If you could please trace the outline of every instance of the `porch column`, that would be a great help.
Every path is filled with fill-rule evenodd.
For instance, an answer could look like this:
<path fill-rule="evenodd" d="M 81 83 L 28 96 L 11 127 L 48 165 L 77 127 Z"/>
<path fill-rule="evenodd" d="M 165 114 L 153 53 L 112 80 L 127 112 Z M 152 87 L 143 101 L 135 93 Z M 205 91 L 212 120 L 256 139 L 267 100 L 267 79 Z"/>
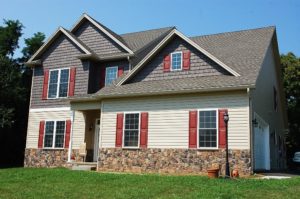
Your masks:
<path fill-rule="evenodd" d="M 73 110 L 72 109 L 71 120 L 71 130 L 69 144 L 68 158 L 68 162 L 71 162 L 72 148 L 73 131 L 74 121 L 75 115 L 75 111 Z"/>

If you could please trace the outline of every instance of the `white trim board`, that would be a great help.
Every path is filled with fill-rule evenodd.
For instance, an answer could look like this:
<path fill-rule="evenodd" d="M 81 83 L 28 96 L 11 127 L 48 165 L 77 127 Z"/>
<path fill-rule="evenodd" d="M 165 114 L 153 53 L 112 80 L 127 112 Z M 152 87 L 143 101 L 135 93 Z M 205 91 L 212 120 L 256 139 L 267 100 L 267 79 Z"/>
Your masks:
<path fill-rule="evenodd" d="M 48 46 L 57 38 L 58 34 L 62 33 L 63 34 L 66 36 L 73 42 L 82 50 L 88 55 L 91 55 L 92 53 L 82 45 L 67 32 L 63 27 L 59 27 L 51 36 L 36 52 L 28 61 L 28 63 L 32 62 L 35 58 L 45 51 Z"/>
<path fill-rule="evenodd" d="M 175 29 L 174 29 L 154 48 L 129 72 L 125 78 L 120 81 L 117 85 L 118 86 L 122 85 L 124 83 L 141 69 L 142 65 L 143 67 L 147 61 L 160 49 L 174 36 L 176 35 L 180 37 L 180 38 L 184 40 L 198 50 L 211 59 L 227 71 L 231 74 L 235 76 L 240 76 L 239 74 L 224 63 L 222 62 L 214 56 L 202 48 L 200 46 L 190 39 L 177 30 Z"/>
<path fill-rule="evenodd" d="M 58 108 L 33 108 L 32 110 L 32 108 L 28 111 L 31 112 L 45 112 L 60 111 L 71 111 L 71 108 L 69 107 L 60 107 Z"/>
<path fill-rule="evenodd" d="M 85 13 L 84 13 L 77 22 L 71 29 L 70 31 L 72 32 L 76 29 L 77 29 L 80 24 L 84 18 L 85 19 L 86 19 L 94 25 L 101 31 L 105 34 L 115 42 L 121 47 L 129 53 L 132 54 L 134 54 L 132 50 L 131 50 L 118 39 L 115 37 L 104 28 L 92 18 L 88 15 Z"/>

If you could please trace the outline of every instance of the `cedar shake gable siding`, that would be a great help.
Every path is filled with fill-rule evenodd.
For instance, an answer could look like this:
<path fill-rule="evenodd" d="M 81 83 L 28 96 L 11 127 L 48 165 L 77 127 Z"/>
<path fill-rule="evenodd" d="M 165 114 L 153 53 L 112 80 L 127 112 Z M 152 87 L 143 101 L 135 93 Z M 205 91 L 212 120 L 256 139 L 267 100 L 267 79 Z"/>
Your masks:
<path fill-rule="evenodd" d="M 86 20 L 73 34 L 77 37 L 90 48 L 97 54 L 100 55 L 110 54 L 127 53 L 126 51 L 110 38 L 102 32 L 95 26 Z"/>
<path fill-rule="evenodd" d="M 32 90 L 31 103 L 30 108 L 43 108 L 60 107 L 69 106 L 69 101 L 65 98 L 42 100 L 42 95 L 44 76 L 44 70 L 49 70 L 63 68 L 67 68 L 76 67 L 75 89 L 74 93 L 76 97 L 76 95 L 87 94 L 88 88 L 88 75 L 89 63 L 86 61 L 82 62 L 82 61 L 76 57 L 84 53 L 68 38 L 64 35 L 61 35 L 41 56 L 42 66 L 38 66 L 33 68 L 33 75 Z"/>
<path fill-rule="evenodd" d="M 154 57 L 128 82 L 131 83 L 145 81 L 172 79 L 191 77 L 215 76 L 218 75 L 231 75 L 227 71 L 211 60 L 202 53 L 180 38 L 176 36 L 159 52 Z M 184 52 L 189 50 L 191 52 L 190 61 L 190 70 L 173 71 L 169 71 L 165 72 L 163 66 L 164 56 L 176 52 L 180 51 Z"/>

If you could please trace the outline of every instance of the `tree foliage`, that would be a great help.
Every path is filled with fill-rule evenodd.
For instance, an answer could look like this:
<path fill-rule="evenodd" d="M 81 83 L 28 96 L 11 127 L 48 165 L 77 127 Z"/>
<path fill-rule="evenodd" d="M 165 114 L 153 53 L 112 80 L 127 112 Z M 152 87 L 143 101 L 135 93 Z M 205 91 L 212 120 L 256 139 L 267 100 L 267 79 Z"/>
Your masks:
<path fill-rule="evenodd" d="M 287 135 L 287 145 L 290 151 L 300 150 L 300 93 L 300 58 L 294 55 L 294 54 L 290 52 L 285 55 L 281 55 L 281 63 L 283 76 L 284 88 L 287 101 L 287 106 L 289 126 L 289 131 Z"/>
<path fill-rule="evenodd" d="M 36 51 L 43 43 L 43 42 L 45 39 L 45 34 L 40 32 L 36 32 L 33 37 L 25 39 L 25 46 L 22 51 L 23 55 L 23 58 L 26 60 L 28 60 Z"/>
<path fill-rule="evenodd" d="M 16 21 L 10 20 L 4 20 L 3 26 L 0 26 L 0 99 L 0 152 L 5 151 L 7 153 L 1 154 L 0 163 L 1 168 L 3 164 L 13 166 L 22 165 L 24 155 L 24 151 L 26 136 L 27 122 L 30 96 L 31 78 L 32 73 L 30 68 L 24 67 L 24 63 L 28 60 L 43 43 L 45 37 L 44 34 L 39 32 L 33 35 L 33 37 L 25 39 L 25 45 L 26 45 L 22 51 L 23 55 L 17 58 L 14 58 L 15 51 L 19 48 L 19 40 L 22 35 L 23 26 L 17 19 Z"/>
<path fill-rule="evenodd" d="M 4 25 L 6 26 L 0 26 L 0 54 L 4 56 L 11 56 L 11 58 L 14 54 L 14 51 L 19 47 L 18 42 L 22 34 L 23 25 L 17 20 L 16 21 L 12 20 L 4 20 Z"/>

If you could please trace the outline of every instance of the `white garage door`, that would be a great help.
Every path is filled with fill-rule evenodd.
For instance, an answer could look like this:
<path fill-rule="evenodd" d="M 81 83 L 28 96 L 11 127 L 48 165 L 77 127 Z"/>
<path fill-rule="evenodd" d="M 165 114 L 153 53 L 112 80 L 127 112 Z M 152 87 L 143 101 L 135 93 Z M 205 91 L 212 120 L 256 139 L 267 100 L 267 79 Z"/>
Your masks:
<path fill-rule="evenodd" d="M 257 127 L 254 128 L 254 169 L 257 170 L 270 170 L 270 155 L 269 136 L 269 126 L 257 115 L 255 116 L 257 123 L 258 121 Z"/>

